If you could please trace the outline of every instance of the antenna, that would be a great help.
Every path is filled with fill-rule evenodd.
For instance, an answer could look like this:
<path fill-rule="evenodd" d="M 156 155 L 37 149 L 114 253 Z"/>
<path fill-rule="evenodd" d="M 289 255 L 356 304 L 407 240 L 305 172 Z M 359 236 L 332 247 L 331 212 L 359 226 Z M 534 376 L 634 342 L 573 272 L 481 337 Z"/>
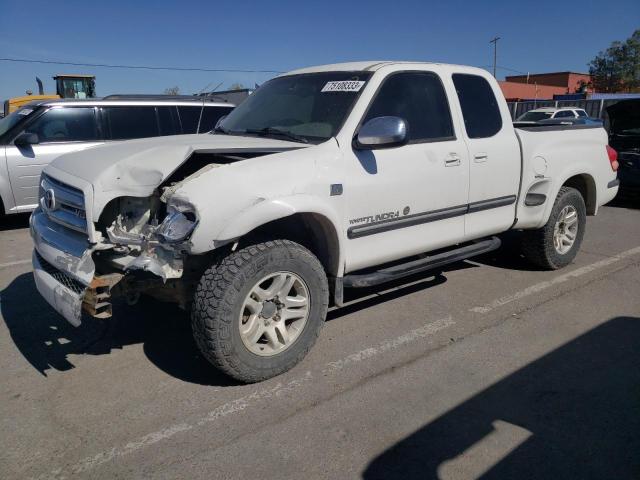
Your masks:
<path fill-rule="evenodd" d="M 203 96 L 201 110 L 199 117 L 197 126 L 196 133 L 199 133 L 200 129 L 200 126 L 203 114 L 206 99 L 207 99 L 209 95 L 205 93 Z M 203 88 L 198 94 L 199 95 L 200 95 L 214 82 L 212 81 Z M 224 82 L 220 82 L 214 87 L 213 91 L 217 90 Z"/>
<path fill-rule="evenodd" d="M 497 51 L 497 42 L 502 38 L 497 36 L 488 42 L 491 44 L 492 42 L 494 46 L 494 52 L 493 71 L 493 76 L 496 77 Z"/>

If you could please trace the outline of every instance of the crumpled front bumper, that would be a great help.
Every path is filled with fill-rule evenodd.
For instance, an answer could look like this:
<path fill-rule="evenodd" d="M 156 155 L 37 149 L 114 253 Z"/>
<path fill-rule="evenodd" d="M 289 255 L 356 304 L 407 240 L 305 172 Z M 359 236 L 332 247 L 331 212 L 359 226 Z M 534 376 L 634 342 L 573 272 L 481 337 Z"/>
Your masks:
<path fill-rule="evenodd" d="M 30 219 L 30 231 L 35 247 L 32 257 L 34 279 L 38 291 L 49 304 L 68 321 L 75 326 L 79 326 L 81 322 L 82 302 L 86 291 L 94 276 L 95 266 L 91 256 L 92 251 L 87 237 L 80 233 L 73 232 L 51 221 L 40 209 L 36 209 Z"/>

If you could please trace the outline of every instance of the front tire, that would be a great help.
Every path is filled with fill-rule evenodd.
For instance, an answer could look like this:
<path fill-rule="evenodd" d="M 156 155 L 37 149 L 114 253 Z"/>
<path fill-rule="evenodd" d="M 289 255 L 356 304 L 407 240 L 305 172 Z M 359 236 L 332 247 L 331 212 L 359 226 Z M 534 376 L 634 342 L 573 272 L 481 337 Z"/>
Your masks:
<path fill-rule="evenodd" d="M 522 248 L 524 256 L 535 265 L 548 270 L 555 270 L 566 266 L 574 260 L 581 246 L 586 226 L 586 210 L 583 197 L 576 189 L 568 187 L 562 187 L 557 196 L 548 221 L 542 228 L 524 232 Z"/>
<path fill-rule="evenodd" d="M 258 382 L 283 373 L 301 361 L 315 342 L 326 317 L 329 295 L 327 279 L 323 267 L 315 256 L 303 246 L 288 240 L 274 240 L 248 246 L 230 254 L 207 269 L 202 276 L 196 290 L 192 312 L 192 326 L 195 340 L 202 354 L 217 368 L 233 378 L 246 383 Z"/>

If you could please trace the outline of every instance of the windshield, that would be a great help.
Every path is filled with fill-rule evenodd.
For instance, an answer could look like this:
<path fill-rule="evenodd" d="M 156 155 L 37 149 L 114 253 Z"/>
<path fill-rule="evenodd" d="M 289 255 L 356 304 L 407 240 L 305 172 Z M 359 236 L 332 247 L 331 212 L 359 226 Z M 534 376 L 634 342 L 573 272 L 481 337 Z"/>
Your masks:
<path fill-rule="evenodd" d="M 253 134 L 304 142 L 320 143 L 334 136 L 341 127 L 356 100 L 371 76 L 371 72 L 323 72 L 317 73 L 285 76 L 276 78 L 264 84 L 228 115 L 215 131 L 231 134 Z"/>
<path fill-rule="evenodd" d="M 11 129 L 18 123 L 29 115 L 34 111 L 34 108 L 28 107 L 24 107 L 16 111 L 1 119 L 0 120 L 0 137 L 2 136 Z"/>
<path fill-rule="evenodd" d="M 546 119 L 551 118 L 553 112 L 540 112 L 530 111 L 518 117 L 517 121 L 538 121 Z"/>

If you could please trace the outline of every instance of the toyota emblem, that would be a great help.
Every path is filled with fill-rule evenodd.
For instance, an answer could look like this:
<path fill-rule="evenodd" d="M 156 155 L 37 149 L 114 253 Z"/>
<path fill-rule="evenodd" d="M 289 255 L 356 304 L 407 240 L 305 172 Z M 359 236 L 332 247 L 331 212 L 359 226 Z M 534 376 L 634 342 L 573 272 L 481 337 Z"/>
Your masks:
<path fill-rule="evenodd" d="M 54 190 L 50 189 L 45 191 L 44 198 L 44 204 L 47 210 L 55 210 L 56 206 L 56 202 Z"/>

